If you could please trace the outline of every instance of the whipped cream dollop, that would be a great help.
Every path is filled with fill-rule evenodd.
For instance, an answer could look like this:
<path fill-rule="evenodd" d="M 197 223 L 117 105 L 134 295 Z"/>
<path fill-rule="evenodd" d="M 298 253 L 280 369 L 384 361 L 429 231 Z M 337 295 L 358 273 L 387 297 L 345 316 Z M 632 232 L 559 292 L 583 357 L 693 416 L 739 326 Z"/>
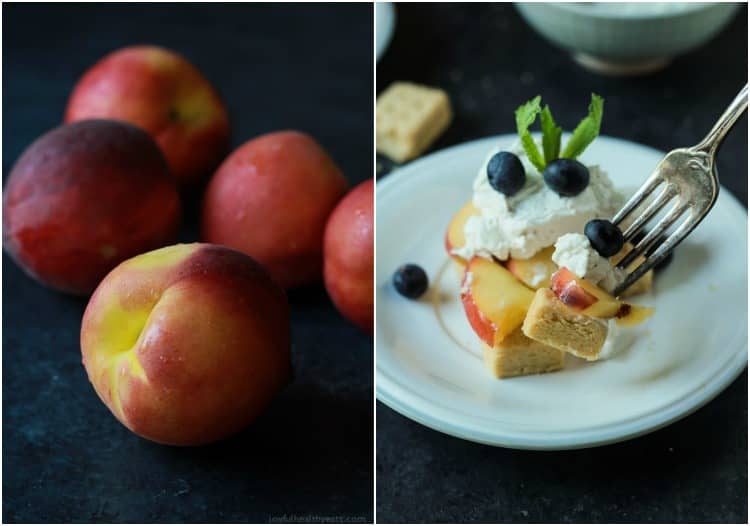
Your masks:
<path fill-rule="evenodd" d="M 502 150 L 498 148 L 490 152 L 475 179 L 473 186 L 473 204 L 481 213 L 467 219 L 464 229 L 466 243 L 461 247 L 453 250 L 454 254 L 467 259 L 477 255 L 505 260 L 509 258 L 528 259 L 542 249 L 553 245 L 561 235 L 571 232 L 583 232 L 585 225 L 590 219 L 611 217 L 620 207 L 623 202 L 623 196 L 615 190 L 608 176 L 597 166 L 588 166 L 590 178 L 587 188 L 575 197 L 561 197 L 545 184 L 542 176 L 529 160 L 520 143 L 516 142 L 509 150 L 518 156 L 524 166 L 526 177 L 525 186 L 515 195 L 508 197 L 497 191 L 490 185 L 487 175 L 487 164 L 494 154 Z"/>
<path fill-rule="evenodd" d="M 552 261 L 560 267 L 565 267 L 578 276 L 598 285 L 607 291 L 611 291 L 621 282 L 625 279 L 627 273 L 623 270 L 613 266 L 609 259 L 603 257 L 593 248 L 585 235 L 578 233 L 569 233 L 561 236 L 555 244 L 555 249 L 552 255 Z"/>
<path fill-rule="evenodd" d="M 610 318 L 607 322 L 608 328 L 607 336 L 596 360 L 607 360 L 623 352 L 627 349 L 632 346 L 636 338 L 637 332 L 630 327 L 623 327 L 617 324 L 616 320 Z"/>

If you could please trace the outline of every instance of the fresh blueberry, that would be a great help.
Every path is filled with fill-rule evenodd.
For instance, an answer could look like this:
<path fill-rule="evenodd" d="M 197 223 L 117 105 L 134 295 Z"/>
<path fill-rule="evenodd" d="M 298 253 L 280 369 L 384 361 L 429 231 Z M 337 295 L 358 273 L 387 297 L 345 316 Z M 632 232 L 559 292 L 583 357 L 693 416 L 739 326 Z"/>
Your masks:
<path fill-rule="evenodd" d="M 673 255 L 674 249 L 673 249 L 656 265 L 654 267 L 654 271 L 660 271 L 667 267 L 671 263 L 673 259 Z M 661 235 L 655 245 L 648 251 L 647 250 L 646 256 L 650 256 L 654 251 L 666 241 L 667 237 L 665 235 Z"/>
<path fill-rule="evenodd" d="M 619 228 L 607 220 L 599 219 L 594 219 L 587 223 L 584 230 L 585 234 L 593 248 L 603 257 L 609 258 L 619 253 L 624 244 L 623 235 Z"/>
<path fill-rule="evenodd" d="M 490 185 L 497 191 L 507 196 L 511 196 L 517 193 L 525 185 L 525 171 L 523 165 L 520 160 L 515 154 L 506 151 L 502 151 L 493 155 L 489 161 L 487 167 L 487 175 Z"/>
<path fill-rule="evenodd" d="M 568 197 L 572 197 L 578 195 L 588 186 L 589 180 L 589 172 L 586 166 L 576 160 L 570 159 L 558 159 L 549 163 L 546 167 L 543 173 L 544 180 L 548 187 L 561 196 Z"/>
<path fill-rule="evenodd" d="M 672 262 L 673 258 L 674 249 L 667 253 L 667 254 L 664 259 L 661 260 L 658 264 L 654 266 L 654 270 L 656 271 L 660 271 L 667 267 L 671 262 Z"/>
<path fill-rule="evenodd" d="M 654 271 L 660 271 L 667 267 L 671 263 L 673 259 L 673 255 L 674 249 L 666 255 L 664 259 L 654 266 Z M 661 235 L 658 240 L 652 249 L 648 250 L 645 255 L 648 257 L 655 251 L 654 248 L 657 248 L 665 242 L 668 237 Z M 636 246 L 640 241 L 646 237 L 646 232 L 642 230 L 633 237 L 631 243 Z"/>
<path fill-rule="evenodd" d="M 635 246 L 636 245 L 643 239 L 646 237 L 646 232 L 643 230 L 641 230 L 638 232 L 632 237 L 631 244 Z"/>
<path fill-rule="evenodd" d="M 393 284 L 397 291 L 402 295 L 408 298 L 415 299 L 420 297 L 428 289 L 428 279 L 427 275 L 423 269 L 417 265 L 413 264 L 406 264 L 399 267 L 393 275 Z"/>

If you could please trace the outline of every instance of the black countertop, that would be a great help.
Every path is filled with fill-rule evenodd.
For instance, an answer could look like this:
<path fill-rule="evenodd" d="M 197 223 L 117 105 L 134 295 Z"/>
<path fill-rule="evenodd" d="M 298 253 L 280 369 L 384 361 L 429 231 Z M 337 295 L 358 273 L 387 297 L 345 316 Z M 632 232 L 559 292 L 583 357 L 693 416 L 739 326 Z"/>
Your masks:
<path fill-rule="evenodd" d="M 340 317 L 321 284 L 290 292 L 295 378 L 262 417 L 241 434 L 211 446 L 192 448 L 165 447 L 138 438 L 117 422 L 96 396 L 81 364 L 78 329 L 87 300 L 58 294 L 33 282 L 3 253 L 3 522 L 159 522 L 372 521 L 373 443 L 372 340 Z M 67 97 L 79 76 L 105 53 L 129 44 L 152 43 L 172 48 L 188 57 L 222 93 L 232 119 L 233 147 L 266 131 L 294 128 L 309 132 L 332 154 L 352 184 L 372 176 L 372 5 L 366 5 L 116 5 L 3 5 L 3 177 L 26 146 L 41 134 L 61 123 Z M 197 240 L 197 194 L 189 201 L 181 240 Z"/>
<path fill-rule="evenodd" d="M 747 374 L 746 370 L 728 389 L 696 413 L 664 429 L 626 443 L 579 451 L 537 452 L 495 448 L 453 438 L 417 424 L 379 403 L 377 410 L 377 518 L 381 522 L 747 522 Z M 592 90 L 606 98 L 602 133 L 667 150 L 699 141 L 747 80 L 747 8 L 743 8 L 727 30 L 699 50 L 675 60 L 667 69 L 649 76 L 633 78 L 608 78 L 589 73 L 575 64 L 567 54 L 542 39 L 525 24 L 511 4 L 397 4 L 397 22 L 393 40 L 377 67 L 378 92 L 396 80 L 408 80 L 441 87 L 450 93 L 456 120 L 430 151 L 478 138 L 514 131 L 513 111 L 522 102 L 540 93 L 565 129 L 570 129 L 582 118 Z M 747 120 L 744 116 L 723 144 L 717 164 L 722 184 L 747 207 L 748 148 Z M 385 176 L 393 164 L 379 156 L 378 173 Z"/>

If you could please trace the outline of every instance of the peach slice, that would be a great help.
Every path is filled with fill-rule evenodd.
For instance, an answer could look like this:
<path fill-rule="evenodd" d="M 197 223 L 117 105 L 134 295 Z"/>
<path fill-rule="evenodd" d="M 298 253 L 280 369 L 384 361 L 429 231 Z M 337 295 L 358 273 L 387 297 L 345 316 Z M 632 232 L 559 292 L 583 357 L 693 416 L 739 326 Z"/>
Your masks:
<path fill-rule="evenodd" d="M 451 252 L 455 249 L 463 247 L 465 243 L 464 227 L 469 217 L 479 214 L 479 210 L 469 201 L 463 205 L 461 209 L 453 216 L 449 224 L 445 235 L 444 244 L 446 250 L 453 260 L 462 265 L 466 264 L 465 259 L 455 255 Z"/>
<path fill-rule="evenodd" d="M 461 299 L 468 319 L 473 329 L 482 341 L 493 347 L 522 324 L 534 296 L 533 292 L 516 279 L 506 268 L 490 260 L 475 255 L 468 263 L 462 285 Z"/>
<path fill-rule="evenodd" d="M 510 258 L 506 264 L 507 269 L 526 285 L 535 290 L 541 288 L 549 288 L 551 285 L 551 276 L 557 271 L 557 266 L 552 260 L 552 255 L 555 249 L 553 245 L 543 249 L 530 258 L 526 259 L 516 259 Z"/>
<path fill-rule="evenodd" d="M 620 301 L 612 296 L 604 290 L 590 282 L 573 274 L 568 268 L 562 266 L 552 277 L 552 291 L 564 304 L 588 316 L 599 318 L 617 318 L 618 323 L 629 326 L 638 324 L 645 320 L 653 313 L 654 309 L 634 305 Z"/>

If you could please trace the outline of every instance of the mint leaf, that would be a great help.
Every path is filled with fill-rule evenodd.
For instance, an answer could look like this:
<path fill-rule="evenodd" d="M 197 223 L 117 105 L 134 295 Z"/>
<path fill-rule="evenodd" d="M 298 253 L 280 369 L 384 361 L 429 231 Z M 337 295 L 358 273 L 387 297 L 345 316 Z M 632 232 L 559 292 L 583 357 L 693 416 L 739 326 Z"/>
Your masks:
<path fill-rule="evenodd" d="M 542 142 L 544 154 L 545 164 L 548 164 L 558 158 L 560 152 L 562 128 L 557 126 L 548 105 L 546 105 L 540 114 L 541 127 L 543 136 Z"/>
<path fill-rule="evenodd" d="M 541 96 L 538 96 L 533 99 L 520 106 L 515 113 L 518 134 L 524 149 L 530 161 L 540 172 L 544 170 L 545 164 L 543 159 L 528 129 L 535 120 L 541 110 L 540 106 Z"/>
<path fill-rule="evenodd" d="M 603 112 L 604 100 L 599 96 L 592 93 L 591 100 L 588 110 L 588 115 L 578 124 L 563 151 L 561 157 L 564 158 L 574 159 L 581 155 L 588 145 L 598 136 Z"/>

